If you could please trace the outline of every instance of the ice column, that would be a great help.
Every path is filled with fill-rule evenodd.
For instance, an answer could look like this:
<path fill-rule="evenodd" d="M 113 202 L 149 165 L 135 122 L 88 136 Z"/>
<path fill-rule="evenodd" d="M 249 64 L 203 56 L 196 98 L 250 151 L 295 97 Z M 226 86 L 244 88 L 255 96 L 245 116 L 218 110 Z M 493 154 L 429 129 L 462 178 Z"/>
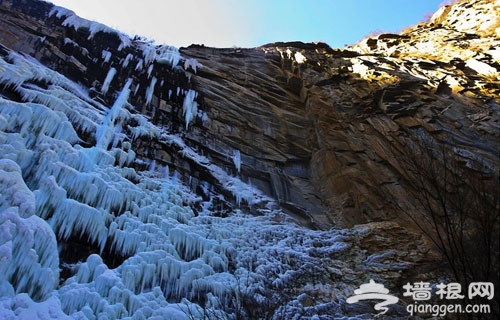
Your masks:
<path fill-rule="evenodd" d="M 235 150 L 232 157 L 233 161 L 238 172 L 239 173 L 240 173 L 241 165 L 241 155 L 239 150 Z"/>
<path fill-rule="evenodd" d="M 114 126 L 119 116 L 121 111 L 126 104 L 130 93 L 130 87 L 133 80 L 129 78 L 126 83 L 112 107 L 109 111 L 105 116 L 101 125 L 97 128 L 96 137 L 96 147 L 103 149 L 107 149 L 113 138 L 115 129 Z"/>
<path fill-rule="evenodd" d="M 146 105 L 149 105 L 152 99 L 152 98 L 154 91 L 155 86 L 157 81 L 157 78 L 155 77 L 153 77 L 149 86 L 146 91 Z"/>
<path fill-rule="evenodd" d="M 197 92 L 193 90 L 189 89 L 186 95 L 183 102 L 183 114 L 185 118 L 186 128 L 187 131 L 189 124 L 196 115 L 198 110 L 198 103 L 194 100 L 197 96 Z"/>
<path fill-rule="evenodd" d="M 102 86 L 101 92 L 105 95 L 109 89 L 109 86 L 115 75 L 117 71 L 115 68 L 110 68 Z"/>

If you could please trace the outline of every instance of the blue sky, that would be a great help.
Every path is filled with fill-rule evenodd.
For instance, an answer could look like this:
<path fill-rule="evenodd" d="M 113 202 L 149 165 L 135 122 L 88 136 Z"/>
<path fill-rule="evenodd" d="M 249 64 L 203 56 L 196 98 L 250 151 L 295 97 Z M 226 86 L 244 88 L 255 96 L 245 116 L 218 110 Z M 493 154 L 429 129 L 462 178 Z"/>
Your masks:
<path fill-rule="evenodd" d="M 253 0 L 84 0 L 48 0 L 54 4 L 68 8 L 85 18 L 101 22 L 131 35 L 137 34 L 153 39 L 158 43 L 164 43 L 180 47 L 195 43 L 218 47 L 253 47 L 276 41 L 302 41 L 306 42 L 321 41 L 328 43 L 331 47 L 340 48 L 347 44 L 354 44 L 368 34 L 379 31 L 396 33 L 423 20 L 425 15 L 436 11 L 445 0 Z"/>

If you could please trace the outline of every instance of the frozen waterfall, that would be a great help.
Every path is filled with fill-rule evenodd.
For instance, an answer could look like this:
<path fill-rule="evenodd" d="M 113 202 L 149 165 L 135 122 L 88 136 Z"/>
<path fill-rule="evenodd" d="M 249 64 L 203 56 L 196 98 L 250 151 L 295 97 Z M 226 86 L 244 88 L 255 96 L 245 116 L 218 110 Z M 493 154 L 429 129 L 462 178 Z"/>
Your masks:
<path fill-rule="evenodd" d="M 212 206 L 213 198 L 203 200 L 178 178 L 172 177 L 155 161 L 155 170 L 139 169 L 145 159 L 139 159 L 134 148 L 137 140 L 151 141 L 179 149 L 183 157 L 207 170 L 238 203 L 245 201 L 248 205 L 271 202 L 260 190 L 245 183 L 188 146 L 180 135 L 169 133 L 151 123 L 146 116 L 136 113 L 137 108 L 129 103 L 134 78 L 128 77 L 111 108 L 93 99 L 82 87 L 28 57 L 11 52 L 0 56 L 0 84 L 6 93 L 0 95 L 0 319 L 29 318 L 36 314 L 39 318 L 56 319 L 198 319 L 208 312 L 219 317 L 232 318 L 243 312 L 241 298 L 253 303 L 277 299 L 282 288 L 295 286 L 301 274 L 307 274 L 313 257 L 308 254 L 313 242 L 332 235 L 324 232 L 307 230 L 297 226 L 279 210 L 263 209 L 266 215 L 256 216 L 235 209 L 226 218 Z M 197 91 L 179 87 L 178 94 L 183 94 L 182 109 L 186 130 L 198 114 Z M 176 66 L 181 58 L 177 50 L 165 46 L 158 54 L 153 48 L 143 58 L 149 66 L 154 59 Z M 53 14 L 66 18 L 64 23 L 78 29 L 85 25 L 70 13 L 57 8 Z M 111 81 L 117 81 L 115 68 L 110 68 L 101 91 L 110 95 Z M 241 153 L 235 149 L 231 156 L 238 173 L 241 168 Z M 147 90 L 146 103 L 150 103 L 157 79 L 153 77 Z M 71 264 L 59 259 L 63 253 L 80 258 Z M 281 312 L 293 312 L 294 296 L 289 307 L 283 304 Z M 198 64 L 189 59 L 184 65 L 195 70 Z M 68 278 L 61 283 L 60 268 L 64 268 Z M 86 249 L 81 252 L 71 247 L 76 242 Z M 107 259 L 111 256 L 120 257 L 114 266 Z M 342 252 L 347 246 L 340 245 L 330 252 Z M 110 53 L 102 52 L 104 59 L 112 59 Z M 202 185 L 207 192 L 211 187 Z"/>

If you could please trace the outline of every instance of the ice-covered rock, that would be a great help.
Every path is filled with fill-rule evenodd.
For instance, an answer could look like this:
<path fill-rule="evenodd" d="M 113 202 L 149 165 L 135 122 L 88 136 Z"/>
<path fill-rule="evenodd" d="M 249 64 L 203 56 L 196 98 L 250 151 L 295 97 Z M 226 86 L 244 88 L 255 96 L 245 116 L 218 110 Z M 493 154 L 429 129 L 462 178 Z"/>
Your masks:
<path fill-rule="evenodd" d="M 416 137 L 445 140 L 462 165 L 489 179 L 498 175 L 498 107 L 496 39 L 482 8 L 491 8 L 487 1 L 462 2 L 442 12 L 438 18 L 397 35 L 381 34 L 344 50 L 331 49 L 325 44 L 277 43 L 251 49 L 219 49 L 196 46 L 178 49 L 136 37 L 131 39 L 103 25 L 78 18 L 74 13 L 42 1 L 1 2 L 0 50 L 0 317 L 65 319 L 222 318 L 302 317 L 307 318 L 356 317 L 344 303 L 354 289 L 371 278 L 386 283 L 392 292 L 401 293 L 398 284 L 418 276 L 431 277 L 426 268 L 432 261 L 428 243 L 401 218 L 401 207 L 416 209 L 415 184 L 401 158 Z M 453 28 L 456 11 L 481 22 L 479 37 L 462 33 L 475 29 L 471 24 Z M 403 300 L 394 313 L 405 317 Z"/>

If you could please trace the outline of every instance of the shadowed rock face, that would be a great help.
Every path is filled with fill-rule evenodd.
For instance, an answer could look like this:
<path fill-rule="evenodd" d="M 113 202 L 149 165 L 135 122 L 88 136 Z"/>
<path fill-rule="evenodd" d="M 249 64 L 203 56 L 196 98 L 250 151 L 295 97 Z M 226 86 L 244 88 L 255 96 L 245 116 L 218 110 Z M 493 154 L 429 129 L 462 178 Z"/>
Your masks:
<path fill-rule="evenodd" d="M 197 68 L 186 66 L 174 68 L 156 61 L 150 70 L 139 68 L 144 40 L 137 38 L 124 47 L 118 35 L 108 32 L 91 33 L 88 29 L 61 25 L 65 15 L 50 14 L 50 3 L 26 1 L 3 2 L 1 7 L 0 42 L 7 47 L 31 55 L 44 64 L 95 91 L 96 98 L 111 102 L 129 77 L 134 79 L 132 104 L 155 123 L 181 135 L 188 145 L 214 163 L 275 199 L 275 203 L 310 227 L 350 226 L 366 222 L 403 219 L 400 211 L 401 203 L 408 210 L 418 210 L 418 204 L 412 202 L 412 195 L 418 191 L 407 173 L 403 158 L 409 140 L 415 137 L 430 137 L 451 146 L 469 168 L 483 172 L 488 180 L 499 175 L 499 82 L 498 71 L 500 67 L 498 1 L 466 1 L 441 9 L 429 21 L 408 29 L 401 34 L 383 34 L 362 40 L 359 44 L 342 50 L 329 48 L 326 44 L 276 43 L 249 49 L 218 49 L 195 45 L 180 50 L 183 57 L 196 59 L 201 66 Z M 140 158 L 151 159 L 181 173 L 194 190 L 201 190 L 200 183 L 210 183 L 213 193 L 221 193 L 231 200 L 232 194 L 215 179 L 209 170 L 179 153 L 179 149 L 161 142 L 137 140 L 135 148 Z M 197 90 L 198 116 L 186 127 L 181 106 L 189 89 Z M 101 87 L 111 66 L 118 70 L 106 94 L 101 94 Z M 145 103 L 152 76 L 158 79 L 149 103 Z M 241 164 L 239 171 L 233 160 L 238 153 Z M 236 203 L 221 201 L 228 209 Z M 259 205 L 252 205 L 251 210 L 259 210 Z M 457 17 L 467 15 L 469 22 Z"/>
<path fill-rule="evenodd" d="M 204 94 L 208 117 L 213 121 L 202 124 L 199 131 L 194 128 L 187 135 L 221 142 L 242 152 L 242 175 L 274 196 L 283 206 L 298 214 L 311 216 L 314 222 L 322 227 L 332 224 L 348 226 L 358 223 L 401 218 L 393 203 L 407 203 L 418 208 L 411 200 L 416 188 L 407 178 L 404 158 L 409 139 L 425 136 L 452 147 L 463 160 L 466 165 L 491 177 L 498 176 L 499 96 L 499 58 L 498 7 L 491 1 L 460 2 L 437 12 L 429 23 L 416 26 L 400 34 L 383 34 L 363 40 L 357 45 L 341 50 L 332 49 L 323 44 L 275 43 L 252 49 L 214 49 L 196 45 L 182 50 L 183 55 L 196 58 L 204 67 L 192 78 L 195 88 Z M 465 14 L 470 22 L 456 18 Z"/>

